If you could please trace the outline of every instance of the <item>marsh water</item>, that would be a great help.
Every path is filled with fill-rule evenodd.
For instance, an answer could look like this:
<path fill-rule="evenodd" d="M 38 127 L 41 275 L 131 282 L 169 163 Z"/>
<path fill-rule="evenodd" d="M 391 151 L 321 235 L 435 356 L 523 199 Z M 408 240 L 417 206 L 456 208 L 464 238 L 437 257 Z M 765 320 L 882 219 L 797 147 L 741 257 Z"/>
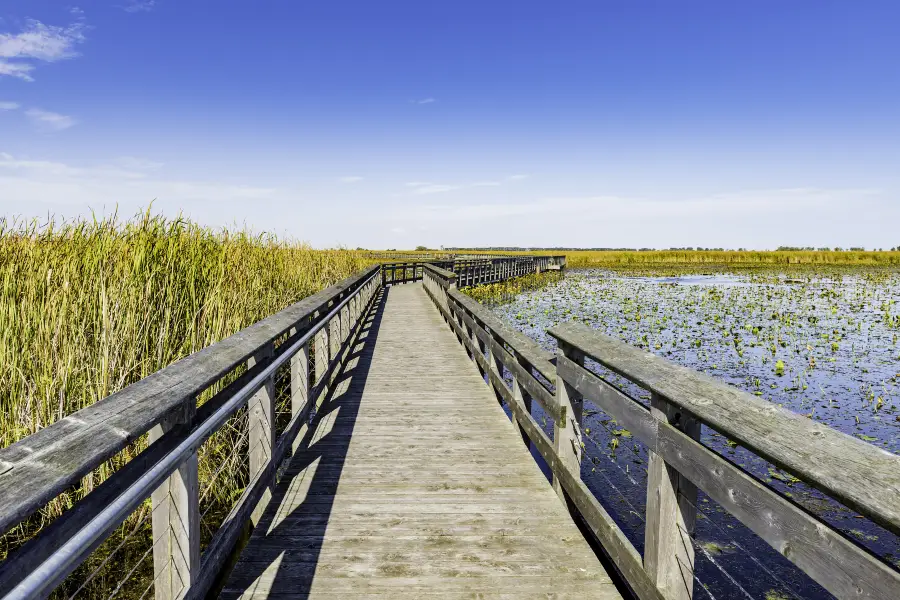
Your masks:
<path fill-rule="evenodd" d="M 652 277 L 627 276 L 599 270 L 572 271 L 561 281 L 537 291 L 526 292 L 493 304 L 491 309 L 552 352 L 556 345 L 545 329 L 572 319 L 613 337 L 702 372 L 888 451 L 900 454 L 900 275 L 882 272 L 802 276 L 768 272 L 754 275 L 719 274 Z M 697 560 L 697 598 L 828 598 L 832 597 L 701 492 L 695 537 Z M 587 401 L 583 429 L 585 443 L 584 480 L 641 552 L 643 548 L 647 450 L 609 416 Z M 833 501 L 705 426 L 702 442 L 894 564 L 900 567 L 900 539 Z M 594 364 L 588 365 L 644 403 L 650 395 Z M 550 424 L 535 406 L 535 415 L 550 431 Z"/>

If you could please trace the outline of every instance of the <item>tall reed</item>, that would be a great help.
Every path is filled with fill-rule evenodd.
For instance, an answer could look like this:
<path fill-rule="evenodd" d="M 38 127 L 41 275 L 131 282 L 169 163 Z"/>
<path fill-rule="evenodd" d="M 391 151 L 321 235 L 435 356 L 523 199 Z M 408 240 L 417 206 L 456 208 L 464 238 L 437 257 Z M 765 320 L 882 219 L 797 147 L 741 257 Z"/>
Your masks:
<path fill-rule="evenodd" d="M 370 259 L 363 252 L 344 250 L 315 250 L 305 244 L 280 240 L 269 235 L 208 229 L 184 219 L 170 219 L 147 212 L 123 222 L 116 217 L 57 223 L 20 223 L 0 219 L 0 448 L 5 447 L 142 378 L 364 268 Z M 0 539 L 0 558 L 93 488 L 146 443 L 144 438 L 113 461 L 86 477 L 78 489 L 67 491 L 25 524 Z M 234 454 L 234 436 L 222 436 L 223 449 L 205 446 L 201 453 L 216 456 Z M 220 480 L 215 483 L 222 497 L 233 497 L 241 491 Z M 201 464 L 201 481 L 208 472 L 215 465 Z"/>

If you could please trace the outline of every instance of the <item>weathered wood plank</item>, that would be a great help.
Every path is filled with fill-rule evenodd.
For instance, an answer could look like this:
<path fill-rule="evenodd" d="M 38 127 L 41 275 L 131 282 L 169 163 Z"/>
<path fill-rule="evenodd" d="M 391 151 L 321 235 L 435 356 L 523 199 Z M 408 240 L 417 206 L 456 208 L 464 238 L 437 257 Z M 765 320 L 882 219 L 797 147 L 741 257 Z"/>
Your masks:
<path fill-rule="evenodd" d="M 557 361 L 557 368 L 560 375 L 586 399 L 617 420 L 620 425 L 630 431 L 638 439 L 651 448 L 656 448 L 656 436 L 658 421 L 651 416 L 649 410 L 608 383 L 598 378 L 597 375 L 564 356 L 558 356 Z"/>
<path fill-rule="evenodd" d="M 514 349 L 518 355 L 529 363 L 539 373 L 546 379 L 551 382 L 555 381 L 555 369 L 552 363 L 553 355 L 543 349 L 533 340 L 510 326 L 494 315 L 485 307 L 476 301 L 456 290 L 450 290 L 447 295 L 461 306 L 492 332 L 494 336 Z"/>
<path fill-rule="evenodd" d="M 511 398 L 512 393 L 459 322 L 450 321 L 456 331 L 449 330 L 419 284 L 388 287 L 385 300 L 358 350 L 354 365 L 337 375 L 333 396 L 325 402 L 285 473 L 285 478 L 223 591 L 222 598 L 369 597 L 380 593 L 421 598 L 428 590 L 459 598 L 472 593 L 526 598 L 538 591 L 595 598 L 619 598 L 617 591 L 551 489 L 487 385 L 454 338 L 458 331 L 490 378 Z"/>
<path fill-rule="evenodd" d="M 583 396 L 558 373 L 555 379 L 557 404 L 564 408 L 563 414 L 565 418 L 554 420 L 554 449 L 560 461 L 560 467 L 569 471 L 573 477 L 580 480 L 580 467 L 583 451 L 582 432 Z M 557 358 L 565 357 L 576 364 L 583 364 L 583 356 L 580 351 L 561 344 Z M 562 501 L 567 502 L 566 495 L 557 473 L 554 471 L 553 486 Z"/>
<path fill-rule="evenodd" d="M 247 406 L 248 414 L 248 455 L 250 477 L 253 478 L 266 469 L 272 460 L 275 441 L 275 400 L 274 375 L 267 378 L 264 384 L 253 396 L 249 401 Z M 271 487 L 273 481 L 263 495 L 253 512 L 252 519 L 255 524 L 271 497 Z M 252 368 L 259 362 L 270 358 L 273 352 L 270 346 L 264 348 L 255 356 L 248 359 L 248 368 Z"/>
<path fill-rule="evenodd" d="M 695 371 L 678 365 L 599 333 L 581 324 L 567 323 L 550 330 L 551 335 L 581 350 L 588 356 L 697 417 L 701 421 L 794 475 L 875 521 L 896 534 L 900 534 L 900 456 L 886 451 Z"/>
<path fill-rule="evenodd" d="M 520 425 L 557 478 L 579 513 L 600 541 L 605 551 L 628 582 L 634 592 L 640 600 L 664 600 L 663 596 L 650 579 L 643 566 L 642 558 L 620 528 L 581 479 L 573 475 L 569 469 L 563 467 L 561 459 L 556 452 L 554 445 L 531 415 L 525 411 L 521 404 L 514 402 L 511 406 L 518 418 Z"/>
<path fill-rule="evenodd" d="M 812 514 L 764 485 L 741 469 L 672 427 L 661 426 L 658 433 L 658 451 L 668 463 L 779 552 L 794 563 L 837 598 L 852 598 L 890 600 L 896 598 L 900 587 L 900 574 L 857 544 L 834 530 Z"/>
<path fill-rule="evenodd" d="M 692 538 L 696 522 L 697 487 L 666 462 L 665 458 L 652 447 L 649 451 L 645 531 L 644 566 L 654 584 L 661 590 L 668 600 L 689 600 L 693 597 L 694 579 L 694 546 Z M 701 427 L 693 418 L 682 414 L 679 408 L 654 395 L 651 399 L 651 415 L 659 422 L 676 426 L 692 439 L 699 439 Z"/>
<path fill-rule="evenodd" d="M 693 430 L 693 437 L 652 417 L 647 409 L 589 371 L 560 356 L 558 363 L 559 373 L 590 400 L 631 431 L 658 457 L 658 466 L 664 464 L 701 489 L 768 543 L 838 598 L 866 598 L 886 600 L 896 597 L 896 590 L 900 589 L 900 574 L 855 542 L 838 533 L 812 514 L 766 486 L 735 465 L 696 441 L 697 431 Z M 656 535 L 651 523 L 655 517 L 651 513 L 648 517 L 648 535 Z M 644 545 L 649 548 L 657 547 L 655 538 Z"/>
<path fill-rule="evenodd" d="M 193 452 L 167 480 L 151 494 L 152 511 L 151 516 L 153 547 L 154 579 L 154 592 L 156 600 L 173 600 L 179 597 L 183 589 L 191 586 L 198 576 L 200 565 L 200 523 L 199 500 L 198 455 Z M 150 443 L 157 441 L 170 431 L 190 425 L 196 409 L 196 403 L 192 400 L 185 403 L 182 409 L 171 415 L 151 430 Z"/>
<path fill-rule="evenodd" d="M 518 383 L 533 399 L 537 400 L 544 410 L 556 421 L 565 419 L 566 407 L 559 404 L 558 400 L 531 374 L 530 369 L 521 363 L 528 364 L 524 358 L 517 359 L 512 356 L 493 335 L 480 326 L 465 309 L 458 304 L 452 304 L 451 309 L 457 317 L 465 323 L 468 328 L 475 332 L 476 337 L 484 343 L 489 345 L 492 354 L 498 358 L 501 362 L 516 378 Z"/>

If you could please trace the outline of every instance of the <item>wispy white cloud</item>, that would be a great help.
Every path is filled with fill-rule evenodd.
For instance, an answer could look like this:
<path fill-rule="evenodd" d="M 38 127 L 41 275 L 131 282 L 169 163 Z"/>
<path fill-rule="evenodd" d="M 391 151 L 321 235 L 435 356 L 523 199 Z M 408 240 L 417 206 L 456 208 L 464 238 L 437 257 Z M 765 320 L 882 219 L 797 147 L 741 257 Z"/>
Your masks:
<path fill-rule="evenodd" d="M 414 100 L 413 103 L 416 104 L 420 105 L 429 104 L 437 102 L 436 98 L 430 97 L 422 99 L 418 100 Z"/>
<path fill-rule="evenodd" d="M 438 193 L 443 193 L 459 189 L 464 186 L 456 185 L 439 184 L 424 182 L 411 182 L 406 184 L 408 187 L 412 188 L 411 193 L 417 195 L 433 194 Z"/>
<path fill-rule="evenodd" d="M 145 166 L 159 163 L 130 158 L 123 163 L 142 168 L 125 169 L 121 158 L 104 164 L 76 165 L 58 161 L 23 158 L 0 152 L 0 187 L 4 192 L 0 197 L 0 214 L 14 212 L 28 206 L 114 206 L 118 203 L 126 212 L 145 205 L 156 197 L 175 206 L 187 206 L 189 202 L 216 203 L 228 201 L 262 200 L 272 198 L 278 190 L 273 188 L 208 181 L 177 180 L 158 177 Z"/>
<path fill-rule="evenodd" d="M 73 117 L 57 113 L 36 108 L 26 110 L 25 114 L 40 128 L 45 131 L 61 131 L 74 126 L 77 122 Z"/>
<path fill-rule="evenodd" d="M 126 12 L 132 13 L 145 12 L 150 12 L 156 7 L 156 0 L 129 0 L 129 2 L 119 7 Z"/>
<path fill-rule="evenodd" d="M 486 187 L 498 187 L 507 183 L 523 179 L 528 175 L 512 175 L 499 180 L 480 181 L 472 183 L 460 184 L 446 184 L 416 181 L 406 183 L 405 186 L 411 189 L 411 194 L 418 195 L 444 193 L 460 189 Z"/>
<path fill-rule="evenodd" d="M 139 158 L 128 156 L 115 159 L 115 163 L 123 168 L 135 171 L 143 172 L 144 171 L 154 171 L 159 169 L 164 165 L 161 163 L 143 158 Z"/>
<path fill-rule="evenodd" d="M 75 46 L 85 40 L 84 32 L 87 26 L 80 17 L 77 22 L 65 27 L 46 25 L 36 20 L 28 20 L 25 29 L 18 34 L 0 33 L 0 75 L 12 76 L 27 81 L 33 81 L 32 73 L 35 67 L 32 61 L 48 62 L 48 63 L 76 57 Z"/>
<path fill-rule="evenodd" d="M 28 81 L 34 81 L 30 74 L 35 69 L 32 65 L 24 63 L 13 63 L 7 62 L 0 58 L 0 76 L 9 76 Z"/>
<path fill-rule="evenodd" d="M 14 102 L 4 101 L 0 101 L 0 111 L 9 111 L 16 110 L 21 107 L 18 103 Z"/>
<path fill-rule="evenodd" d="M 127 168 L 117 160 L 110 164 L 104 164 L 93 166 L 76 167 L 58 161 L 38 160 L 26 158 L 19 158 L 7 153 L 0 153 L 0 172 L 14 173 L 20 176 L 42 181 L 51 180 L 80 178 L 85 179 L 93 179 L 100 178 L 121 180 L 145 178 L 147 174 L 140 170 Z"/>
<path fill-rule="evenodd" d="M 349 184 L 356 183 L 363 180 L 363 177 L 359 176 L 346 176 L 340 178 L 340 182 L 345 184 Z"/>

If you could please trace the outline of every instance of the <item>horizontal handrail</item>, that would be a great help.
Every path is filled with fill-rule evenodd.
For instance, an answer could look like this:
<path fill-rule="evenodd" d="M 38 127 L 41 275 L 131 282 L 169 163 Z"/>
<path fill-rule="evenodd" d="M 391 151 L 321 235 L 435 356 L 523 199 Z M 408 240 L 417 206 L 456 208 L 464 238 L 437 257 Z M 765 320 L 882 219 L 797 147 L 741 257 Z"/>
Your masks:
<path fill-rule="evenodd" d="M 382 264 L 383 282 L 387 284 L 394 283 L 404 283 L 421 280 L 424 275 L 423 269 L 428 265 L 454 272 L 456 276 L 456 283 L 461 287 L 500 282 L 515 277 L 550 269 L 560 269 L 566 266 L 566 256 L 512 255 L 506 256 L 467 258 L 455 258 L 451 260 L 431 260 L 386 262 Z"/>
<path fill-rule="evenodd" d="M 359 274 L 344 280 L 187 357 L 5 448 L 0 451 L 0 532 L 4 532 L 24 519 L 159 423 L 188 398 L 200 394 L 264 347 L 327 308 L 328 304 L 363 285 L 381 267 L 373 266 Z"/>
<path fill-rule="evenodd" d="M 426 268 L 427 276 L 441 288 L 446 304 L 442 303 L 426 284 L 426 289 L 448 321 L 460 337 L 461 342 L 479 358 L 482 350 L 474 346 L 473 335 L 492 350 L 492 354 L 517 380 L 529 397 L 538 401 L 546 412 L 555 418 L 564 419 L 564 409 L 558 405 L 552 391 L 531 373 L 532 368 L 551 383 L 555 377 L 555 369 L 550 360 L 553 356 L 542 349 L 531 339 L 506 325 L 483 306 L 457 290 L 453 284 L 455 274 L 434 267 Z M 486 362 L 481 365 L 486 372 L 491 370 Z M 461 331 L 463 324 L 469 327 L 470 332 Z"/>
<path fill-rule="evenodd" d="M 448 294 L 451 298 L 484 327 L 488 328 L 493 338 L 512 348 L 518 357 L 523 359 L 545 379 L 552 384 L 555 378 L 554 355 L 544 350 L 532 339 L 505 323 L 484 306 L 470 297 L 458 291 L 454 290 Z"/>
<path fill-rule="evenodd" d="M 378 275 L 377 271 L 370 274 L 355 291 L 333 307 L 327 315 L 312 326 L 298 339 L 291 344 L 204 420 L 193 427 L 176 446 L 162 456 L 79 530 L 59 544 L 58 548 L 6 595 L 5 600 L 22 600 L 45 595 L 62 582 L 75 567 L 83 561 L 90 552 L 131 514 L 168 477 L 239 409 L 283 366 L 355 298 L 358 293 Z M 274 471 L 273 467 L 283 459 L 288 445 L 281 441 L 297 431 L 303 419 L 295 416 L 285 432 L 270 460 L 265 473 L 271 475 Z M 307 407 L 311 407 L 327 381 L 323 379 L 307 401 Z M 340 354 L 333 360 L 339 360 Z"/>
<path fill-rule="evenodd" d="M 563 343 L 578 350 L 605 367 L 621 375 L 690 413 L 701 421 L 773 463 L 900 535 L 900 456 L 881 449 L 710 377 L 599 333 L 581 324 L 571 322 L 550 329 L 549 333 Z"/>
<path fill-rule="evenodd" d="M 531 372 L 520 368 L 507 348 L 531 347 L 486 308 L 455 289 L 449 276 L 426 268 L 426 290 L 499 399 L 510 407 L 513 424 L 542 456 L 553 474 L 554 487 L 591 529 L 636 596 L 642 600 L 685 599 L 692 597 L 694 559 L 692 539 L 698 488 L 837 598 L 895 600 L 900 589 L 900 572 L 878 556 L 700 442 L 701 423 L 706 424 L 896 533 L 900 498 L 900 461 L 899 457 L 710 378 L 603 335 L 580 324 L 568 323 L 548 330 L 559 341 L 554 363 L 544 363 L 543 378 L 554 383 L 555 397 L 547 413 L 555 420 L 552 440 L 531 415 L 527 397 L 548 401 Z M 646 536 L 643 557 L 580 477 L 582 404 L 589 399 L 649 449 Z M 584 366 L 587 357 L 651 391 L 650 409 Z M 512 385 L 500 375 L 500 364 L 511 371 Z"/>
<path fill-rule="evenodd" d="M 442 287 L 446 288 L 451 285 L 455 285 L 455 283 L 457 276 L 455 272 L 437 266 L 433 264 L 426 264 L 424 269 L 430 273 L 434 279 Z"/>

